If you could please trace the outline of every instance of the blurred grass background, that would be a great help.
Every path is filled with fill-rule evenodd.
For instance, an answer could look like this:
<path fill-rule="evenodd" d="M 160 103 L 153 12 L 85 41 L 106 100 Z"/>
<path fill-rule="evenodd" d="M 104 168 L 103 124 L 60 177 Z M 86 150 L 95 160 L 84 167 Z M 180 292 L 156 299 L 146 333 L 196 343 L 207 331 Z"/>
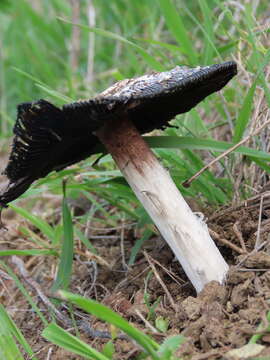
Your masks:
<path fill-rule="evenodd" d="M 0 2 L 1 44 L 0 66 L 1 70 L 0 93 L 1 138 L 10 136 L 16 113 L 16 105 L 21 102 L 32 101 L 43 98 L 59 105 L 70 101 L 94 96 L 117 80 L 143 74 L 148 71 L 169 69 L 177 65 L 185 64 L 191 66 L 210 64 L 233 59 L 237 61 L 240 74 L 219 94 L 213 95 L 188 114 L 178 116 L 175 122 L 178 128 L 167 130 L 166 135 L 188 137 L 188 145 L 171 145 L 170 141 L 155 142 L 156 147 L 182 147 L 182 151 L 157 151 L 180 184 L 201 167 L 204 161 L 216 156 L 216 148 L 210 140 L 223 140 L 236 143 L 249 133 L 250 125 L 253 130 L 259 125 L 257 119 L 252 119 L 252 113 L 256 106 L 256 102 L 262 91 L 268 106 L 270 102 L 269 90 L 264 72 L 269 61 L 269 50 L 267 46 L 269 6 L 266 1 L 256 2 L 198 1 L 191 1 L 187 4 L 181 1 L 151 0 L 145 1 L 139 0 L 128 3 L 124 1 L 73 1 L 67 2 L 55 0 L 49 2 L 38 0 L 33 3 L 23 0 L 17 2 L 6 0 Z M 252 187 L 255 180 L 249 175 L 242 176 L 234 171 L 235 163 L 239 163 L 239 157 L 233 155 L 219 163 L 213 171 L 208 171 L 197 180 L 189 190 L 181 189 L 185 194 L 192 197 L 199 193 L 202 200 L 215 204 L 224 204 L 235 197 L 239 198 L 251 195 L 246 187 L 241 186 L 236 195 L 232 180 L 236 175 L 242 177 L 241 183 Z M 268 171 L 266 160 L 255 154 L 255 158 L 250 160 Z M 246 145 L 252 144 L 260 150 L 267 150 L 267 143 L 259 144 L 254 139 Z M 208 140 L 203 146 L 195 144 L 193 137 Z M 203 154 L 192 151 L 195 147 L 204 149 Z M 210 192 L 209 183 L 213 185 Z"/>
<path fill-rule="evenodd" d="M 268 1 L 240 1 L 202 0 L 197 1 L 163 0 L 110 1 L 104 0 L 86 1 L 43 0 L 27 1 L 0 0 L 0 139 L 4 153 L 8 151 L 8 145 L 16 115 L 16 105 L 22 102 L 33 101 L 43 98 L 59 106 L 70 101 L 93 97 L 117 80 L 141 75 L 147 72 L 170 69 L 178 65 L 194 66 L 211 64 L 233 59 L 238 63 L 239 74 L 220 93 L 212 95 L 189 113 L 177 117 L 173 122 L 176 127 L 152 134 L 160 137 L 147 139 L 164 164 L 169 170 L 182 193 L 204 207 L 216 208 L 221 205 L 236 203 L 256 193 L 269 183 L 269 131 L 267 126 L 255 136 L 251 136 L 241 149 L 220 161 L 194 181 L 190 188 L 185 189 L 181 184 L 221 152 L 255 131 L 269 119 L 270 92 L 269 87 L 269 68 L 270 50 L 269 29 L 270 7 Z M 63 261 L 58 273 L 56 287 L 60 284 L 69 284 L 73 254 L 68 245 L 74 238 L 82 242 L 89 251 L 96 252 L 87 235 L 87 226 L 89 219 L 105 226 L 116 226 L 123 221 L 134 221 L 144 232 L 132 250 L 128 264 L 132 265 L 143 241 L 151 236 L 153 230 L 150 219 L 140 205 L 108 154 L 93 167 L 95 157 L 38 181 L 23 197 L 28 199 L 23 209 L 13 204 L 11 208 L 41 232 L 36 235 L 27 224 L 19 229 L 28 238 L 27 249 L 0 251 L 1 256 L 19 255 L 46 256 L 58 254 Z M 32 212 L 36 201 L 45 194 L 50 198 L 62 196 L 62 179 L 67 179 L 66 192 L 68 199 L 78 199 L 83 195 L 91 205 L 91 210 L 79 216 L 70 216 L 65 197 L 62 206 L 63 223 L 56 217 L 45 217 L 43 213 Z M 62 241 L 62 236 L 69 241 L 67 247 Z M 5 166 L 3 159 L 1 167 Z"/>

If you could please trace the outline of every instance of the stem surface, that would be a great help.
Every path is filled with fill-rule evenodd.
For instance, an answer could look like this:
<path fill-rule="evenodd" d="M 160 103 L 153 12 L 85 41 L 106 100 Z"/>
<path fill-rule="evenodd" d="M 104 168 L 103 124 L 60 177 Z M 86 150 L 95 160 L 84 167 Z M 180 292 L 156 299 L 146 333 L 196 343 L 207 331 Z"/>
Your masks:
<path fill-rule="evenodd" d="M 107 121 L 103 128 L 99 130 L 96 134 L 112 156 L 125 178 L 148 213 L 164 238 L 171 248 L 197 292 L 200 292 L 207 283 L 213 280 L 223 283 L 228 270 L 228 266 L 209 234 L 206 224 L 194 214 L 187 204 L 183 197 L 172 180 L 167 170 L 165 170 L 144 140 L 127 116 L 124 115 L 120 118 Z"/>

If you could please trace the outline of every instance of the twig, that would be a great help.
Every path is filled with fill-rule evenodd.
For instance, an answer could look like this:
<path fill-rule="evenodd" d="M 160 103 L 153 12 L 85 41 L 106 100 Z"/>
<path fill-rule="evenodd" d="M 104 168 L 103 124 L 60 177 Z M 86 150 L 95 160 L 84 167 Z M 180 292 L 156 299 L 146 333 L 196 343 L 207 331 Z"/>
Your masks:
<path fill-rule="evenodd" d="M 67 326 L 72 326 L 73 322 L 69 318 L 64 315 L 54 306 L 46 295 L 42 292 L 41 288 L 37 282 L 31 278 L 27 270 L 26 270 L 24 262 L 20 258 L 16 256 L 12 256 L 12 261 L 17 267 L 24 279 L 37 293 L 40 298 L 47 308 L 54 312 L 57 318 Z M 106 338 L 111 339 L 111 334 L 108 332 L 99 331 L 91 328 L 88 322 L 84 320 L 78 320 L 78 327 L 90 336 L 93 337 Z M 129 339 L 125 335 L 120 334 L 117 338 L 125 339 Z M 52 294 L 52 296 L 57 297 L 56 295 Z"/>
<path fill-rule="evenodd" d="M 240 268 L 236 271 L 245 272 L 264 272 L 269 271 L 269 268 L 251 268 L 247 269 L 243 268 Z"/>
<path fill-rule="evenodd" d="M 170 270 L 169 270 L 164 266 L 157 260 L 151 257 L 151 260 L 165 271 L 170 278 L 171 276 L 171 279 L 177 283 L 180 287 L 184 285 L 179 282 L 182 281 L 182 283 L 185 283 L 185 281 L 179 277 Z"/>
<path fill-rule="evenodd" d="M 87 289 L 87 293 L 90 294 L 91 294 L 92 290 L 96 287 L 96 283 L 98 272 L 97 262 L 95 260 L 85 261 L 81 261 L 80 257 L 78 255 L 76 258 L 78 262 L 79 262 L 87 267 L 89 271 L 91 278 L 91 285 L 88 291 Z M 90 266 L 93 270 L 92 272 L 90 268 Z M 89 281 L 89 279 L 86 280 Z"/>
<path fill-rule="evenodd" d="M 233 230 L 239 241 L 242 248 L 245 253 L 247 253 L 248 252 L 243 238 L 242 234 L 239 229 L 238 226 L 239 222 L 237 221 L 233 226 Z"/>
<path fill-rule="evenodd" d="M 236 245 L 225 239 L 220 237 L 216 232 L 210 229 L 209 228 L 209 232 L 212 237 L 221 243 L 225 244 L 226 245 L 235 251 L 240 254 L 243 254 L 244 252 L 243 250 Z"/>
<path fill-rule="evenodd" d="M 97 210 L 96 206 L 93 204 L 92 204 L 89 211 L 88 212 L 87 220 L 84 233 L 84 236 L 89 239 L 90 235 L 91 235 L 90 232 L 90 226 L 94 216 Z"/>
<path fill-rule="evenodd" d="M 116 239 L 114 240 L 119 239 L 119 235 L 89 235 L 89 238 L 92 239 Z"/>
<path fill-rule="evenodd" d="M 144 318 L 144 317 L 138 309 L 135 309 L 136 314 L 137 314 L 147 327 L 154 333 L 158 333 L 157 329 L 154 328 L 147 319 Z"/>
<path fill-rule="evenodd" d="M 238 205 L 234 205 L 227 208 L 223 210 L 217 212 L 210 216 L 208 220 L 211 221 L 212 221 L 220 217 L 222 217 L 229 213 L 233 212 L 234 211 L 239 210 L 244 207 L 246 207 L 250 208 L 254 207 L 253 205 L 249 205 L 249 203 L 256 202 L 257 199 L 264 195 L 264 197 L 270 197 L 270 191 L 268 190 L 263 193 L 264 194 L 261 193 L 243 201 Z M 255 205 L 256 207 L 259 205 Z"/>
<path fill-rule="evenodd" d="M 255 250 L 257 250 L 260 244 L 261 225 L 262 214 L 263 204 L 264 197 L 262 194 L 260 201 L 259 215 L 258 220 L 258 226 L 257 230 L 255 246 Z"/>
<path fill-rule="evenodd" d="M 177 313 L 179 309 L 176 305 L 171 295 L 156 269 L 155 266 L 151 260 L 149 255 L 144 250 L 144 255 L 146 258 L 153 272 L 167 296 L 172 307 Z"/>
<path fill-rule="evenodd" d="M 31 278 L 27 270 L 26 270 L 24 262 L 20 258 L 16 256 L 12 256 L 12 261 L 16 266 L 26 282 L 35 290 L 42 301 L 46 306 L 48 308 L 54 312 L 58 319 L 65 323 L 66 323 L 67 319 L 51 302 L 47 296 L 43 293 L 40 286 L 36 281 Z"/>
<path fill-rule="evenodd" d="M 51 358 L 53 347 L 50 347 L 47 354 L 46 360 L 50 360 Z"/>
<path fill-rule="evenodd" d="M 138 278 L 142 276 L 142 274 L 146 272 L 147 270 L 148 272 L 149 266 L 146 267 L 146 268 L 134 277 L 133 278 L 129 278 L 127 277 L 122 280 L 115 286 L 114 291 L 115 292 L 120 288 L 127 282 L 129 281 L 131 283 Z"/>
<path fill-rule="evenodd" d="M 193 359 L 194 360 L 210 360 L 212 356 L 215 356 L 216 359 L 216 356 L 221 354 L 223 352 L 221 352 L 222 350 L 220 349 L 218 350 L 211 350 L 203 354 L 199 354 L 194 356 Z"/>
<path fill-rule="evenodd" d="M 128 266 L 125 259 L 125 255 L 124 242 L 125 229 L 123 228 L 121 229 L 120 238 L 120 242 L 121 256 L 123 269 L 126 271 L 128 270 Z"/>
<path fill-rule="evenodd" d="M 2 298 L 4 292 L 5 294 L 5 292 L 9 295 L 10 299 L 12 296 L 8 288 L 5 284 L 5 283 L 2 279 L 1 277 L 3 276 L 6 279 L 10 280 L 13 279 L 6 274 L 0 270 L 0 284 L 2 284 L 2 288 L 0 292 L 0 298 Z"/>
<path fill-rule="evenodd" d="M 117 230 L 121 230 L 123 228 L 128 228 L 133 227 L 137 225 L 137 222 L 133 222 L 135 223 L 125 223 L 127 224 L 123 223 L 122 225 L 113 227 L 109 227 L 103 228 L 99 227 L 89 226 L 89 229 L 102 232 L 105 232 Z"/>
<path fill-rule="evenodd" d="M 261 249 L 266 245 L 269 243 L 269 239 L 267 239 L 267 240 L 263 242 L 259 245 L 257 249 L 254 249 L 245 256 L 244 257 L 235 267 L 238 268 L 253 254 Z"/>
<path fill-rule="evenodd" d="M 0 229 L 3 229 L 4 231 L 8 231 L 8 229 L 2 221 L 2 211 L 5 206 L 0 203 Z"/>
<path fill-rule="evenodd" d="M 0 277 L 2 277 L 7 280 L 12 280 L 12 277 L 10 276 L 6 273 L 0 269 Z"/>
<path fill-rule="evenodd" d="M 224 157 L 226 156 L 246 142 L 252 137 L 258 135 L 260 131 L 268 125 L 270 124 L 270 120 L 268 120 L 252 133 L 243 139 L 239 142 L 228 149 L 210 162 L 202 168 L 189 179 L 181 184 L 185 187 L 189 187 L 193 181 L 205 171 L 213 165 Z"/>

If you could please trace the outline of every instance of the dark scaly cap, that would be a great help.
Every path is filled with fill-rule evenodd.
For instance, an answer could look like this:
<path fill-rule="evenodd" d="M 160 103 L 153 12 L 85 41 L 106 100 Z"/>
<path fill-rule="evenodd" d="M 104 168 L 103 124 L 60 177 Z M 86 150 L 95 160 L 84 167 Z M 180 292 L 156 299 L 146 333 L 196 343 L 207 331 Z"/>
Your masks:
<path fill-rule="evenodd" d="M 43 99 L 36 102 L 20 104 L 18 108 L 17 120 L 14 127 L 14 137 L 11 154 L 6 168 L 3 173 L 7 176 L 9 183 L 0 193 L 0 205 L 5 206 L 25 192 L 34 181 L 45 176 L 53 170 L 57 171 L 84 159 L 98 151 L 99 140 L 94 133 L 109 119 L 127 113 L 141 134 L 160 128 L 165 128 L 170 120 L 177 115 L 188 111 L 209 95 L 223 88 L 227 83 L 238 71 L 235 62 L 225 62 L 225 63 L 202 67 L 191 68 L 178 66 L 169 71 L 147 75 L 137 78 L 124 80 L 115 84 L 91 100 L 72 103 L 64 106 L 61 110 Z"/>

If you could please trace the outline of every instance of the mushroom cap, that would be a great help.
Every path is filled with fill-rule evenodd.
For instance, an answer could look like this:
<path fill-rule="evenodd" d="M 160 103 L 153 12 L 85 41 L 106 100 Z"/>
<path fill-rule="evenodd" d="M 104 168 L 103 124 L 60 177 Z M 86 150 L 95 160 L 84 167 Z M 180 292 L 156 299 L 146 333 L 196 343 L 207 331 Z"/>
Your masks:
<path fill-rule="evenodd" d="M 45 100 L 18 105 L 17 119 L 13 131 L 15 136 L 13 140 L 12 149 L 7 166 L 3 173 L 9 180 L 7 187 L 0 192 L 0 205 L 4 206 L 24 193 L 34 181 L 45 176 L 53 170 L 59 171 L 67 166 L 82 160 L 93 154 L 98 152 L 99 139 L 95 136 L 95 132 L 105 124 L 106 120 L 116 118 L 126 113 L 141 134 L 168 126 L 168 122 L 177 115 L 188 111 L 209 95 L 223 88 L 227 83 L 238 72 L 235 62 L 225 62 L 225 63 L 202 67 L 190 68 L 183 66 L 178 66 L 169 71 L 151 74 L 118 82 L 94 98 L 86 101 L 81 101 L 65 105 L 60 109 Z"/>
<path fill-rule="evenodd" d="M 105 121 L 113 116 L 117 116 L 122 112 L 126 112 L 141 134 L 168 126 L 168 121 L 172 120 L 176 115 L 187 112 L 209 95 L 223 88 L 231 78 L 235 76 L 237 72 L 237 67 L 235 62 L 230 61 L 225 63 L 202 67 L 190 68 L 183 66 L 178 66 L 169 71 L 149 74 L 136 78 L 122 80 L 116 83 L 89 101 L 82 101 L 64 105 L 63 110 L 66 116 L 73 119 L 75 115 L 80 117 L 83 122 L 91 120 L 93 129 L 97 126 L 96 130 L 103 125 Z"/>

